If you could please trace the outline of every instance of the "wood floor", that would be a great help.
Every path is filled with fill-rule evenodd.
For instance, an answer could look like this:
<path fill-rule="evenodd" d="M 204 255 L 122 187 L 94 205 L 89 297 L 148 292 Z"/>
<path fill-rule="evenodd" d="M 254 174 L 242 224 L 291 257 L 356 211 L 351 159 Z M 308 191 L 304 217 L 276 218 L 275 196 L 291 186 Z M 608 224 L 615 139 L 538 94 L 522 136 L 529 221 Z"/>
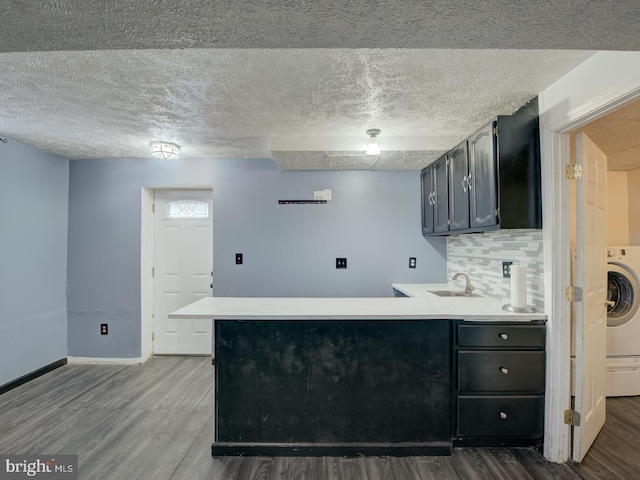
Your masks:
<path fill-rule="evenodd" d="M 587 480 L 623 480 L 640 479 L 640 396 L 634 397 L 607 398 L 606 422 L 594 444 L 580 464 L 570 464 L 571 468 Z"/>
<path fill-rule="evenodd" d="M 80 479 L 149 480 L 314 480 L 509 479 L 595 479 L 640 478 L 636 436 L 625 428 L 630 423 L 623 402 L 611 402 L 608 417 L 610 422 L 601 435 L 607 443 L 621 442 L 626 446 L 618 452 L 609 447 L 591 451 L 582 465 L 561 465 L 549 463 L 534 449 L 495 449 L 457 448 L 451 457 L 283 458 L 239 457 L 211 458 L 210 447 L 213 436 L 212 413 L 213 368 L 208 357 L 154 357 L 143 365 L 127 366 L 67 365 L 0 396 L 0 454 L 78 454 Z M 614 454 L 635 456 L 636 463 L 620 467 L 622 462 Z M 636 432 L 640 432 L 640 403 L 636 398 L 634 419 Z"/>

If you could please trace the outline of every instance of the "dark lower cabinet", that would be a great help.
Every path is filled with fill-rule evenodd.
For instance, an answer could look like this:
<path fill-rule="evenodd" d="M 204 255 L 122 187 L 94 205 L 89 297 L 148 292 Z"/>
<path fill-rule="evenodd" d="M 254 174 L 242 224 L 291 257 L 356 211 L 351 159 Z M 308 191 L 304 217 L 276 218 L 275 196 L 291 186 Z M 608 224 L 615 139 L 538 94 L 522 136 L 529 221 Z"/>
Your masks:
<path fill-rule="evenodd" d="M 215 320 L 215 436 L 211 455 L 324 456 L 391 455 L 449 455 L 453 446 L 520 446 L 541 444 L 543 435 L 545 382 L 545 322 L 472 322 L 444 320 Z"/>
<path fill-rule="evenodd" d="M 524 323 L 492 322 L 454 322 L 454 382 L 455 386 L 454 445 L 465 446 L 520 446 L 541 444 L 543 436 L 545 380 L 545 324 L 541 322 Z"/>
<path fill-rule="evenodd" d="M 247 321 L 215 320 L 216 391 L 215 440 L 211 450 L 214 455 L 353 455 L 450 454 L 452 421 L 451 372 L 452 353 L 451 320 L 320 320 L 289 320 Z"/>
<path fill-rule="evenodd" d="M 511 439 L 525 436 L 530 439 L 541 437 L 543 433 L 544 415 L 544 395 L 538 395 L 524 396 L 520 395 L 490 396 L 482 396 L 460 395 L 457 402 L 457 413 L 456 436 L 464 438 L 482 437 L 498 439 L 499 443 L 506 443 Z"/>
<path fill-rule="evenodd" d="M 458 351 L 458 377 L 457 386 L 460 391 L 493 391 L 497 392 L 512 391 L 543 391 L 545 387 L 545 351 L 466 351 Z"/>

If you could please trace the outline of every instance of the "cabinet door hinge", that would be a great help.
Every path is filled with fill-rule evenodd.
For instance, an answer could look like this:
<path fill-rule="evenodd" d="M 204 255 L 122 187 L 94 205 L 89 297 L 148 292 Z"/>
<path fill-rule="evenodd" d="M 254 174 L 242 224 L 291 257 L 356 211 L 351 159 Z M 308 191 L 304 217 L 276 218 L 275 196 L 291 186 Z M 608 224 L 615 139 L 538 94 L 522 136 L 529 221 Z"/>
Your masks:
<path fill-rule="evenodd" d="M 570 164 L 565 167 L 566 178 L 569 179 L 578 179 L 582 178 L 582 165 L 580 164 Z"/>
<path fill-rule="evenodd" d="M 570 286 L 565 288 L 565 292 L 566 300 L 573 302 L 581 302 L 583 298 L 583 292 L 582 288 L 578 287 Z"/>
<path fill-rule="evenodd" d="M 574 410 L 565 410 L 564 413 L 564 423 L 573 426 L 580 426 L 581 420 L 581 413 Z"/>

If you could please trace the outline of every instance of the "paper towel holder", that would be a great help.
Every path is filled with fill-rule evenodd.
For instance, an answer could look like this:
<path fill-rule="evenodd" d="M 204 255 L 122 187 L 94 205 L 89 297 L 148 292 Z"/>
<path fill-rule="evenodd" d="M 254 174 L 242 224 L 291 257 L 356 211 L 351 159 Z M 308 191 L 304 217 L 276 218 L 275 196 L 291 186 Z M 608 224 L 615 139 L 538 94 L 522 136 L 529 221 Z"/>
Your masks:
<path fill-rule="evenodd" d="M 510 304 L 506 304 L 502 306 L 503 310 L 515 313 L 536 313 L 536 309 L 535 305 L 529 305 L 522 307 L 515 307 Z"/>

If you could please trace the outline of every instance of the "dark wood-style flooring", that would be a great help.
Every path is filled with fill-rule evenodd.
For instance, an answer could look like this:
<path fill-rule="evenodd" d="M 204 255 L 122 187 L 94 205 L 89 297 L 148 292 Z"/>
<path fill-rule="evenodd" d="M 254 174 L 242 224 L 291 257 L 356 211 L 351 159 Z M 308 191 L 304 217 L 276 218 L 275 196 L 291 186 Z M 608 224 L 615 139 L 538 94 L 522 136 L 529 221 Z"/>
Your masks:
<path fill-rule="evenodd" d="M 211 458 L 210 447 L 213 436 L 212 412 L 213 370 L 208 357 L 155 357 L 142 365 L 127 366 L 105 365 L 66 365 L 0 396 L 0 454 L 78 454 L 80 479 L 149 480 L 344 480 L 387 479 L 391 480 L 432 479 L 619 479 L 640 478 L 640 465 L 635 432 L 640 432 L 640 400 L 632 399 L 635 413 L 629 413 L 623 398 L 610 402 L 608 424 L 582 465 L 560 465 L 547 462 L 534 448 L 504 449 L 457 448 L 451 457 L 289 458 L 235 457 Z"/>

